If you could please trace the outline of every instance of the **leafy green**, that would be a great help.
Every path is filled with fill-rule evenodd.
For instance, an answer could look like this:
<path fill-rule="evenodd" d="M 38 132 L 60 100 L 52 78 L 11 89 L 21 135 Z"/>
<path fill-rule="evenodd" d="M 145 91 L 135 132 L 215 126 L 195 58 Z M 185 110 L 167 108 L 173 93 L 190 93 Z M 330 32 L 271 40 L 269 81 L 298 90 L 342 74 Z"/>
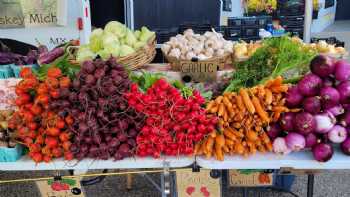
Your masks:
<path fill-rule="evenodd" d="M 287 36 L 265 39 L 262 44 L 262 47 L 257 50 L 247 61 L 236 64 L 236 72 L 233 73 L 231 82 L 225 91 L 236 91 L 243 87 L 250 87 L 264 82 L 269 79 L 282 75 L 286 79 L 295 78 L 307 72 L 309 63 L 316 54 L 315 52 L 307 49 L 300 43 L 293 41 Z"/>
<path fill-rule="evenodd" d="M 130 78 L 133 82 L 138 84 L 139 88 L 144 92 L 146 92 L 148 88 L 149 88 L 158 80 L 163 77 L 164 77 L 164 74 L 160 73 L 153 73 L 142 70 L 141 73 L 141 74 L 130 73 Z"/>

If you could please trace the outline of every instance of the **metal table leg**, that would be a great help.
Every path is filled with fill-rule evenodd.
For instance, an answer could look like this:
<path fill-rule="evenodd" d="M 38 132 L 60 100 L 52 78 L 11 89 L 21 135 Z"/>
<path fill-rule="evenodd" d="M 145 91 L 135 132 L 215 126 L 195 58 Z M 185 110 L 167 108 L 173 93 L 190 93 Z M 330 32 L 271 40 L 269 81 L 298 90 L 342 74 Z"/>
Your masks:
<path fill-rule="evenodd" d="M 307 187 L 307 197 L 313 197 L 314 180 L 314 176 L 313 174 L 309 174 L 307 180 L 308 180 Z"/>
<path fill-rule="evenodd" d="M 248 197 L 248 190 L 245 186 L 243 189 L 243 197 Z"/>

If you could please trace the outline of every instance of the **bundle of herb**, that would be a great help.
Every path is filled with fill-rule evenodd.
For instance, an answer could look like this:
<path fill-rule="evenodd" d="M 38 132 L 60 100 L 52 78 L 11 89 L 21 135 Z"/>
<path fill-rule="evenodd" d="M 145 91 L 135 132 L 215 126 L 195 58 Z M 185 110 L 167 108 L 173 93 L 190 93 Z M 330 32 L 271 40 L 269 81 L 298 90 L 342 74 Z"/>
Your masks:
<path fill-rule="evenodd" d="M 269 38 L 264 40 L 261 48 L 258 49 L 247 61 L 236 64 L 236 72 L 233 73 L 232 79 L 229 85 L 224 91 L 236 91 L 243 87 L 251 87 L 264 82 L 269 79 L 282 75 L 286 79 L 291 79 L 298 78 L 308 71 L 308 65 L 312 59 L 316 54 L 316 52 L 305 48 L 302 43 L 296 42 L 289 37 L 283 36 L 284 37 Z"/>

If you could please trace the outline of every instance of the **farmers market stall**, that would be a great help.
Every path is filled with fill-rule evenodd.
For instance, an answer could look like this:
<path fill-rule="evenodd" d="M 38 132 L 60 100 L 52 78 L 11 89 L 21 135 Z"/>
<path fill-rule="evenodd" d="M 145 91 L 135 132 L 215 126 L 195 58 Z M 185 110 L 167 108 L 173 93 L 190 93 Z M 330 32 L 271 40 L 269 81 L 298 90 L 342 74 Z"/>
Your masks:
<path fill-rule="evenodd" d="M 213 30 L 200 34 L 190 29 L 173 37 L 160 48 L 169 64 L 150 64 L 155 56 L 156 37 L 154 32 L 145 27 L 133 31 L 117 21 L 111 21 L 103 28 L 95 29 L 90 36 L 89 43 L 82 45 L 75 41 L 70 41 L 50 51 L 42 45 L 36 50 L 32 50 L 26 55 L 15 54 L 4 44 L 0 45 L 0 69 L 1 93 L 5 100 L 1 100 L 0 119 L 0 171 L 50 170 L 73 170 L 130 169 L 137 170 L 133 173 L 162 172 L 162 195 L 166 196 L 170 188 L 170 172 L 183 170 L 191 167 L 194 172 L 201 168 L 214 170 L 237 169 L 278 169 L 282 168 L 323 170 L 330 169 L 350 169 L 350 139 L 350 63 L 340 59 L 348 54 L 344 48 L 325 43 L 307 44 L 298 38 L 285 36 L 268 38 L 255 43 L 235 42 L 224 39 L 223 35 Z M 312 196 L 313 175 L 309 175 L 308 196 Z M 154 171 L 142 171 L 151 168 L 161 168 Z M 106 172 L 104 176 L 116 174 Z"/>

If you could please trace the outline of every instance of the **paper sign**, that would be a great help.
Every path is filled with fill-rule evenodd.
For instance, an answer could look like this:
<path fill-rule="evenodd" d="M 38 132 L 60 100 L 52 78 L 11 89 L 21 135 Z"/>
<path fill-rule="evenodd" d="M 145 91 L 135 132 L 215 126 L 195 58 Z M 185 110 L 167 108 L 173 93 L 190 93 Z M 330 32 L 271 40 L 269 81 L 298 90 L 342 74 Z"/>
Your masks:
<path fill-rule="evenodd" d="M 267 186 L 271 186 L 273 183 L 273 178 L 272 173 L 257 172 L 255 171 L 248 173 L 244 172 L 244 173 L 238 170 L 230 170 L 229 173 L 229 185 L 235 187 L 248 187 Z"/>
<path fill-rule="evenodd" d="M 212 81 L 216 81 L 217 73 L 217 71 L 220 66 L 216 62 L 206 61 L 181 61 L 180 64 L 180 69 L 182 76 L 183 80 L 186 82 L 201 82 Z"/>
<path fill-rule="evenodd" d="M 58 0 L 0 0 L 0 28 L 19 28 L 45 26 L 56 26 L 58 21 L 57 12 L 57 4 Z"/>
<path fill-rule="evenodd" d="M 210 176 L 210 170 L 201 169 L 201 171 L 199 172 L 192 172 L 192 170 L 176 172 L 176 176 L 177 188 L 178 197 L 220 197 L 221 195 L 220 183 L 220 179 L 215 179 Z"/>
<path fill-rule="evenodd" d="M 81 188 L 80 182 L 80 178 L 71 178 L 67 179 L 63 179 L 59 181 L 50 180 L 46 181 L 37 181 L 36 183 L 38 187 L 42 197 L 85 197 L 85 196 Z"/>

